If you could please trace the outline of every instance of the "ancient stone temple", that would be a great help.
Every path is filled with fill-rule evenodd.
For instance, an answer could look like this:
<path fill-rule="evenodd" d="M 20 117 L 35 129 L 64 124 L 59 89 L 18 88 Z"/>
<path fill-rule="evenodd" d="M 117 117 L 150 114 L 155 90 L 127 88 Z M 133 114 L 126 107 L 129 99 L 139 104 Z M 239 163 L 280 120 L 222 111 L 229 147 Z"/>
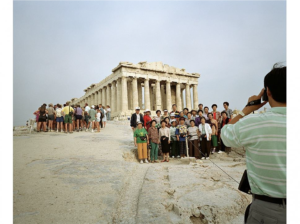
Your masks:
<path fill-rule="evenodd" d="M 79 104 L 83 107 L 86 102 L 90 105 L 97 105 L 101 103 L 103 105 L 110 105 L 112 113 L 111 112 L 111 117 L 117 117 L 124 118 L 130 115 L 134 112 L 135 107 L 139 106 L 141 110 L 150 109 L 153 115 L 157 109 L 166 109 L 171 110 L 172 104 L 176 103 L 178 110 L 182 110 L 184 107 L 196 109 L 198 104 L 198 92 L 197 87 L 200 74 L 196 73 L 188 73 L 183 69 L 176 68 L 160 62 L 154 62 L 150 63 L 145 61 L 135 64 L 128 62 L 120 62 L 119 65 L 112 70 L 113 73 L 97 84 L 93 84 L 84 89 L 85 93 L 82 97 L 71 99 L 71 104 Z"/>

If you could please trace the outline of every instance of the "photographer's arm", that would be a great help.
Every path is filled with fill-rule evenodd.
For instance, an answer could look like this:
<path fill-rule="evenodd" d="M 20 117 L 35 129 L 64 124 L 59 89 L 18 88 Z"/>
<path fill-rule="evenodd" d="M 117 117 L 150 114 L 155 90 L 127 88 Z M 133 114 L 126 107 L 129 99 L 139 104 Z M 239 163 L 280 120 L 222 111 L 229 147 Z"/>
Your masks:
<path fill-rule="evenodd" d="M 266 101 L 258 105 L 249 106 L 244 108 L 242 111 L 245 115 L 246 116 L 253 112 L 253 111 L 257 110 L 263 106 L 268 102 Z M 261 96 L 262 98 L 264 91 L 264 87 L 258 95 L 251 96 L 248 100 L 248 104 L 251 101 L 261 99 Z M 239 121 L 239 120 L 244 117 L 242 115 L 238 114 L 236 117 L 231 120 L 228 124 L 234 124 Z"/>

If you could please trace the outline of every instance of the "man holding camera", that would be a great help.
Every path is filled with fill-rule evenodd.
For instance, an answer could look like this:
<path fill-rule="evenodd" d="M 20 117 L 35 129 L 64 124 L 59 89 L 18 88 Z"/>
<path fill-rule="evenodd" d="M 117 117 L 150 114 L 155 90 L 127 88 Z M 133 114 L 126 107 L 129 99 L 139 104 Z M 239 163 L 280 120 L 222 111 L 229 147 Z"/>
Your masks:
<path fill-rule="evenodd" d="M 222 129 L 221 138 L 225 145 L 229 147 L 244 147 L 246 150 L 247 179 L 249 182 L 251 193 L 253 197 L 252 203 L 247 207 L 245 215 L 245 223 L 286 223 L 286 67 L 278 67 L 275 65 L 271 71 L 264 77 L 264 89 L 256 96 L 251 96 L 246 107 Z M 268 101 L 271 108 L 266 113 L 255 114 L 251 113 L 264 106 Z M 262 96 L 263 96 L 264 103 L 259 103 Z"/>

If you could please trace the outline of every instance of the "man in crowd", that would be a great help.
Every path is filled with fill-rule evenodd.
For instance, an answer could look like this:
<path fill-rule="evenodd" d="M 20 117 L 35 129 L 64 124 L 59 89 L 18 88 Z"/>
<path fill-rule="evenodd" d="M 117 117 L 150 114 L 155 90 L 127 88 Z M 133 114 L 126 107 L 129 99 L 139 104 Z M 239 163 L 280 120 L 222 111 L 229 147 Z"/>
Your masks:
<path fill-rule="evenodd" d="M 144 123 L 143 115 L 140 112 L 140 107 L 136 107 L 135 109 L 135 113 L 132 114 L 130 122 L 130 125 L 133 131 L 134 134 L 135 129 L 136 131 L 137 125 L 138 122 L 142 122 L 143 125 Z"/>
<path fill-rule="evenodd" d="M 102 119 L 103 119 L 105 112 L 104 114 L 104 110 L 102 104 L 99 104 L 99 109 L 101 113 L 100 118 L 100 125 L 102 129 L 103 127 L 103 123 Z"/>
<path fill-rule="evenodd" d="M 161 120 L 163 120 L 167 117 L 169 117 L 168 110 L 167 109 L 164 109 L 163 113 L 164 112 L 162 116 Z"/>
<path fill-rule="evenodd" d="M 233 112 L 230 108 L 229 110 L 229 103 L 228 102 L 224 102 L 223 105 L 225 110 L 227 114 L 227 117 L 231 119 L 233 118 Z"/>
<path fill-rule="evenodd" d="M 199 104 L 198 105 L 198 113 L 200 109 L 201 110 L 203 111 L 203 104 L 201 103 Z"/>
<path fill-rule="evenodd" d="M 225 110 L 221 112 L 222 120 L 221 118 L 220 128 L 219 130 L 221 134 L 222 131 L 222 128 L 227 124 L 229 123 L 231 119 L 228 116 L 227 118 L 227 114 Z M 220 153 L 221 153 L 225 152 L 226 148 L 226 147 L 223 142 L 221 137 L 220 141 L 221 145 L 221 149 L 217 152 Z M 230 149 L 227 150 L 230 151 Z"/>
<path fill-rule="evenodd" d="M 62 111 L 64 115 L 65 132 L 66 134 L 68 129 L 67 130 L 68 123 L 69 125 L 69 133 L 73 133 L 72 122 L 72 115 L 70 115 L 70 113 L 74 113 L 74 109 L 70 106 L 69 107 L 69 102 L 68 102 L 64 105 L 66 105 L 62 110 Z"/>
<path fill-rule="evenodd" d="M 87 113 L 90 109 L 90 106 L 89 108 L 88 103 L 85 103 L 85 110 Z"/>
<path fill-rule="evenodd" d="M 151 110 L 147 109 L 143 112 L 145 113 L 144 118 L 144 126 L 147 131 L 148 131 L 148 130 L 150 127 L 150 123 L 152 120 L 152 118 L 150 116 L 150 111 Z"/>
<path fill-rule="evenodd" d="M 209 109 L 206 105 L 204 108 L 203 118 L 204 116 L 206 120 L 206 121 L 210 119 L 208 117 Z M 206 123 L 207 123 L 207 122 L 206 122 Z"/>
<path fill-rule="evenodd" d="M 177 123 L 179 118 L 179 113 L 181 113 L 177 110 L 177 106 L 178 105 L 174 104 L 172 106 L 172 111 L 169 113 L 174 113 L 175 117 L 177 119 Z"/>
<path fill-rule="evenodd" d="M 223 127 L 221 134 L 221 138 L 226 146 L 235 147 L 244 147 L 246 150 L 246 158 L 247 174 L 252 195 L 252 202 L 246 209 L 244 222 L 247 224 L 254 223 L 275 223 L 286 224 L 286 130 L 286 67 L 279 67 L 275 65 L 271 71 L 264 77 L 264 88 L 257 96 L 253 96 L 248 99 L 248 103 L 255 100 L 259 100 L 264 95 L 265 102 L 257 105 L 247 106 L 231 121 Z M 268 101 L 271 109 L 264 113 L 260 114 L 250 114 L 264 106 Z"/>

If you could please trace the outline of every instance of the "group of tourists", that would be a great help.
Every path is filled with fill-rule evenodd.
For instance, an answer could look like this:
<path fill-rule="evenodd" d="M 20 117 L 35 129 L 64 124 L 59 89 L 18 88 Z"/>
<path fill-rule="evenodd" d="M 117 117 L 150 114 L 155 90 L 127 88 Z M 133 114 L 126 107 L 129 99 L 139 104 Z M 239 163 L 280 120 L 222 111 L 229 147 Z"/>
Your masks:
<path fill-rule="evenodd" d="M 69 105 L 68 101 L 65 105 L 58 104 L 54 105 L 51 102 L 48 106 L 45 104 L 41 105 L 38 110 L 33 113 L 36 117 L 37 127 L 37 132 L 40 132 L 42 130 L 45 132 L 50 132 L 57 131 L 55 132 L 73 133 L 73 131 L 77 131 L 77 132 L 85 130 L 86 131 L 91 130 L 91 132 L 100 132 L 100 128 L 105 128 L 106 124 L 106 121 L 110 119 L 111 110 L 109 104 L 105 107 L 101 104 L 94 106 L 89 107 L 87 102 L 84 107 L 80 107 L 80 105 Z"/>
<path fill-rule="evenodd" d="M 148 163 L 148 159 L 152 163 L 158 162 L 158 154 L 162 154 L 163 160 L 160 162 L 169 162 L 169 157 L 176 158 L 194 157 L 197 159 L 209 159 L 210 155 L 216 152 L 221 153 L 225 152 L 230 153 L 230 148 L 226 148 L 220 136 L 221 131 L 224 126 L 229 123 L 233 116 L 233 111 L 229 107 L 228 101 L 223 103 L 224 109 L 222 112 L 217 111 L 217 105 L 213 104 L 211 107 L 211 113 L 206 105 L 203 109 L 203 104 L 200 103 L 197 110 L 186 108 L 184 108 L 182 112 L 177 110 L 177 105 L 173 103 L 171 112 L 164 108 L 163 115 L 161 110 L 156 110 L 156 116 L 151 117 L 151 113 L 149 109 L 144 110 L 144 116 L 140 112 L 140 108 L 136 106 L 135 113 L 131 115 L 130 125 L 134 134 L 134 143 L 138 151 L 138 158 L 141 163 Z"/>

